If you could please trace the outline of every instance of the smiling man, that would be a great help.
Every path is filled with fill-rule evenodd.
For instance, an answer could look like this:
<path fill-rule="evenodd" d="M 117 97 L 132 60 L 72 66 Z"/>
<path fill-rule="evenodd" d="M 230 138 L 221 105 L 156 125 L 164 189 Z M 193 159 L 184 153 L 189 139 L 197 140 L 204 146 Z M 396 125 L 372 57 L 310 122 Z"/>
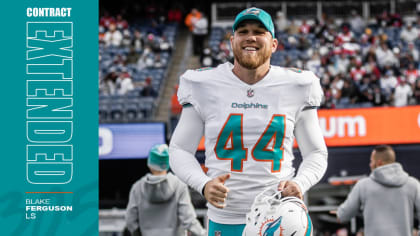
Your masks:
<path fill-rule="evenodd" d="M 203 195 L 208 201 L 209 235 L 227 235 L 231 236 L 242 235 L 246 220 L 246 216 L 257 194 L 268 188 L 277 188 L 283 191 L 282 196 L 295 196 L 301 198 L 306 191 L 321 179 L 327 167 L 327 151 L 319 124 L 316 109 L 320 104 L 322 97 L 322 91 L 319 80 L 312 72 L 278 67 L 269 65 L 271 56 L 276 50 L 278 44 L 270 15 L 262 9 L 250 8 L 238 13 L 233 26 L 233 35 L 230 39 L 234 54 L 234 64 L 226 63 L 220 65 L 216 68 L 203 70 L 189 70 L 181 76 L 178 94 L 179 101 L 183 106 L 181 117 L 170 144 L 170 161 L 172 170 L 185 182 Z M 205 162 L 208 172 L 204 173 L 194 155 L 203 134 L 205 138 L 206 158 Z M 295 136 L 299 145 L 303 160 L 296 174 L 293 165 L 293 143 Z"/>

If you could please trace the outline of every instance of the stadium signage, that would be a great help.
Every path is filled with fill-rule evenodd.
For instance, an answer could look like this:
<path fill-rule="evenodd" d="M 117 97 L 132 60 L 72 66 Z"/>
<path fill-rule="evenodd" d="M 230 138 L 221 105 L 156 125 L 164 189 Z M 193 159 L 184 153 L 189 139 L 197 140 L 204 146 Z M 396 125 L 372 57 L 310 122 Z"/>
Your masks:
<path fill-rule="evenodd" d="M 391 144 L 401 144 L 420 143 L 420 125 L 418 121 L 420 114 L 420 106 L 409 106 L 405 107 L 368 108 L 354 109 L 341 109 L 319 110 L 319 114 L 320 124 L 323 131 L 327 146 L 349 146 L 368 145 Z"/>
<path fill-rule="evenodd" d="M 320 117 L 319 120 L 322 131 L 325 138 L 331 138 L 335 136 L 340 137 L 354 137 L 359 136 L 357 137 L 362 137 L 366 136 L 366 121 L 364 117 L 360 115 L 355 116 L 340 116 L 336 117 L 334 116 L 330 116 L 327 121 L 327 117 Z M 329 125 L 327 127 L 327 122 Z"/>
<path fill-rule="evenodd" d="M 99 159 L 103 160 L 110 159 L 138 159 L 147 158 L 150 150 L 155 144 L 160 144 L 165 143 L 165 127 L 163 123 L 156 122 L 156 123 L 108 124 L 100 124 L 99 129 Z"/>
<path fill-rule="evenodd" d="M 26 180 L 32 184 L 65 184 L 71 182 L 73 174 L 73 146 L 72 142 L 73 130 L 73 22 L 27 22 L 26 28 L 26 125 L 27 144 L 26 149 Z"/>

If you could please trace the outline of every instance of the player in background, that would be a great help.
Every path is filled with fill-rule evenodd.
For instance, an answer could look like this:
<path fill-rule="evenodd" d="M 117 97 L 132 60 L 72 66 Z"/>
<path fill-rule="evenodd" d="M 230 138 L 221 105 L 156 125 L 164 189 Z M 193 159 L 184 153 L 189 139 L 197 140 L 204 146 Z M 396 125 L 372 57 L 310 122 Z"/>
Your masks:
<path fill-rule="evenodd" d="M 206 232 L 197 219 L 190 197 L 188 187 L 174 175 L 168 172 L 169 164 L 168 146 L 165 144 L 160 145 L 155 145 L 150 151 L 147 164 L 151 172 L 134 183 L 130 191 L 129 200 L 126 212 L 126 226 L 132 235 L 159 236 L 163 235 L 178 236 L 185 236 L 187 229 L 191 236 L 204 236 Z"/>
<path fill-rule="evenodd" d="M 216 68 L 203 70 L 188 70 L 181 76 L 178 97 L 183 109 L 178 125 L 175 130 L 169 147 L 171 168 L 178 177 L 203 195 L 208 201 L 209 235 L 241 235 L 246 221 L 246 214 L 250 209 L 256 195 L 269 187 L 273 187 L 283 191 L 283 196 L 295 196 L 301 198 L 307 190 L 321 179 L 327 167 L 327 151 L 319 124 L 316 109 L 320 104 L 323 95 L 319 80 L 312 72 L 278 67 L 269 65 L 271 54 L 276 51 L 278 43 L 275 36 L 273 23 L 269 14 L 260 8 L 249 8 L 238 14 L 233 25 L 234 35 L 230 38 L 234 54 L 234 64 L 226 63 L 220 65 Z M 207 175 L 204 173 L 194 155 L 203 134 L 205 138 L 205 165 L 208 169 Z M 293 143 L 295 136 L 299 145 L 303 160 L 296 174 L 293 165 Z"/>
<path fill-rule="evenodd" d="M 396 160 L 396 156 L 394 150 L 389 145 L 381 145 L 374 148 L 371 154 L 370 161 L 370 167 L 372 171 L 369 177 L 363 179 L 358 181 L 349 194 L 345 202 L 339 206 L 337 213 L 337 218 L 339 222 L 345 222 L 357 215 L 362 207 L 364 223 L 364 236 L 386 235 L 401 236 L 412 235 L 414 210 L 416 210 L 418 219 L 420 219 L 420 184 L 418 180 L 408 175 Z"/>

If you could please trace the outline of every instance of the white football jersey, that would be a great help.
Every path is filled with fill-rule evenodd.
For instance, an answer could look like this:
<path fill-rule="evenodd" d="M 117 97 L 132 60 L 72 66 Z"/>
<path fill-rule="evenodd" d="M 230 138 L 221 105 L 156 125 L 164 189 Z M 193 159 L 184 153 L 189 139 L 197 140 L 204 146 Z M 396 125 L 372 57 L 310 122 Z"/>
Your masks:
<path fill-rule="evenodd" d="M 294 176 L 295 170 L 292 165 L 294 133 L 295 125 L 300 112 L 306 107 L 319 106 L 322 98 L 322 91 L 319 80 L 312 72 L 271 66 L 267 75 L 257 83 L 250 85 L 240 80 L 232 71 L 233 65 L 229 63 L 224 63 L 216 68 L 201 70 L 189 70 L 181 76 L 178 97 L 179 101 L 182 105 L 191 104 L 201 117 L 205 124 L 205 165 L 208 169 L 207 175 L 211 178 L 227 173 L 231 173 L 231 177 L 224 183 L 229 190 L 225 209 L 218 209 L 208 203 L 209 210 L 208 215 L 211 220 L 218 223 L 237 224 L 245 224 L 245 214 L 249 211 L 256 195 L 268 187 L 276 186 L 282 180 L 289 180 Z"/>

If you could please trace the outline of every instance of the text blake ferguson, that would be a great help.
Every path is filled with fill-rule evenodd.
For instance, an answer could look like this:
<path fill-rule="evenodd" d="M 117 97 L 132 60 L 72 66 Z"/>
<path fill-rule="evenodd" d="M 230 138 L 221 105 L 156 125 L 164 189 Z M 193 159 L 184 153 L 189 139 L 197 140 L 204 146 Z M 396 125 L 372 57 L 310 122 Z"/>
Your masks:
<path fill-rule="evenodd" d="M 72 8 L 27 8 L 26 12 L 28 17 L 70 17 Z"/>

